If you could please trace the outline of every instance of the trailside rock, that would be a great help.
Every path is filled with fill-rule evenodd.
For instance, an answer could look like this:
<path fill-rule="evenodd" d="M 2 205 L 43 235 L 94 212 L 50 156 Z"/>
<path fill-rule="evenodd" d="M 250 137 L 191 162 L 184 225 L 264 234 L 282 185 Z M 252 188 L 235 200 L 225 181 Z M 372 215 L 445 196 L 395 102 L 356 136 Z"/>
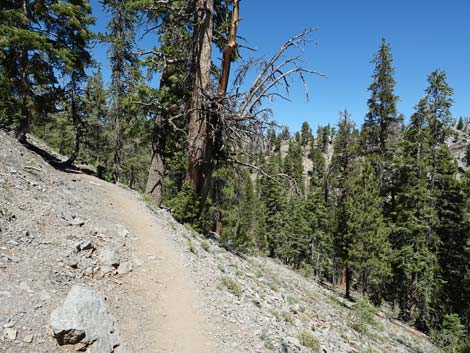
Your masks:
<path fill-rule="evenodd" d="M 86 350 L 91 353 L 127 353 L 120 336 L 116 322 L 108 310 L 104 297 L 95 290 L 76 285 L 72 287 L 65 300 L 63 306 L 58 308 L 51 313 L 50 324 L 55 338 L 60 345 L 68 345 L 81 344 L 80 350 Z"/>
<path fill-rule="evenodd" d="M 115 251 L 109 248 L 104 248 L 100 253 L 98 258 L 101 263 L 106 266 L 111 266 L 115 268 L 119 267 L 120 261 L 119 256 L 117 255 Z"/>

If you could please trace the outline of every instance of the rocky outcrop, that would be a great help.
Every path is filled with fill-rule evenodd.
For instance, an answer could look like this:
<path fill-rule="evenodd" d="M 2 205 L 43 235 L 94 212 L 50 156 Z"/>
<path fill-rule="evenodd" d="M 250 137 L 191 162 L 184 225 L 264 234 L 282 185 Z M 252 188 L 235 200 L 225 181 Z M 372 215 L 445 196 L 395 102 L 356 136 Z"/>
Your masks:
<path fill-rule="evenodd" d="M 80 345 L 79 350 L 86 350 L 92 353 L 127 353 L 120 336 L 116 322 L 107 307 L 104 297 L 95 290 L 76 285 L 72 287 L 65 300 L 63 305 L 52 312 L 50 319 L 50 324 L 55 338 L 60 345 Z"/>

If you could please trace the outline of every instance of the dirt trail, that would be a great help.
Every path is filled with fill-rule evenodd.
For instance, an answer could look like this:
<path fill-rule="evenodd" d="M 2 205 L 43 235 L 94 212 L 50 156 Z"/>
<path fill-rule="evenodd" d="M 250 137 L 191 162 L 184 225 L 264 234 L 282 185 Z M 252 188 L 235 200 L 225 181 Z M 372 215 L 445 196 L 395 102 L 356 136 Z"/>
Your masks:
<path fill-rule="evenodd" d="M 215 345 L 210 339 L 210 332 L 207 319 L 203 317 L 197 292 L 188 272 L 184 267 L 183 258 L 171 241 L 167 230 L 158 223 L 156 218 L 142 201 L 138 200 L 135 194 L 112 184 L 101 181 L 91 177 L 86 177 L 91 181 L 100 185 L 109 201 L 110 207 L 106 212 L 111 212 L 137 239 L 132 246 L 136 257 L 141 260 L 141 264 L 123 284 L 136 303 L 140 304 L 141 311 L 129 306 L 126 318 L 119 323 L 127 342 L 134 341 L 132 345 L 136 347 L 143 353 L 165 353 L 169 352 L 182 353 L 205 353 L 216 352 Z"/>

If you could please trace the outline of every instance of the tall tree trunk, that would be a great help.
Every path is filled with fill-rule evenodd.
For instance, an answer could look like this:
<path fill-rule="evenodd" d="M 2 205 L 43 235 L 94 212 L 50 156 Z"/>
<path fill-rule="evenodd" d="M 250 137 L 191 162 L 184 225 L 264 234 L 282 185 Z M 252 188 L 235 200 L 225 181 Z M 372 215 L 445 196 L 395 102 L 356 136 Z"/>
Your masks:
<path fill-rule="evenodd" d="M 210 86 L 211 60 L 211 48 L 213 33 L 213 0 L 196 0 L 196 26 L 193 39 L 194 45 L 193 51 L 192 74 L 193 79 L 187 142 L 188 154 L 189 161 L 187 178 L 193 191 L 200 197 L 203 206 L 209 190 L 211 172 L 212 174 L 212 149 L 211 134 L 209 122 L 210 114 L 209 114 L 205 96 L 209 94 Z"/>
<path fill-rule="evenodd" d="M 166 144 L 167 120 L 167 115 L 164 113 L 158 115 L 155 121 L 152 146 L 152 155 L 146 189 L 146 193 L 151 195 L 159 207 L 161 205 L 163 193 L 163 181 L 165 168 L 164 159 L 164 153 Z"/>
<path fill-rule="evenodd" d="M 350 294 L 351 288 L 351 284 L 352 272 L 348 265 L 349 264 L 346 264 L 345 269 L 345 285 L 346 287 L 345 296 L 348 300 L 349 299 L 351 298 Z"/>
<path fill-rule="evenodd" d="M 78 106 L 77 96 L 76 91 L 77 87 L 75 82 L 73 80 L 71 90 L 71 113 L 73 129 L 74 147 L 72 153 L 67 160 L 59 164 L 63 167 L 68 167 L 72 166 L 78 156 L 80 148 L 81 143 L 82 131 L 80 114 Z"/>
<path fill-rule="evenodd" d="M 120 181 L 122 172 L 121 167 L 121 158 L 123 143 L 122 131 L 123 107 L 122 101 L 125 94 L 125 88 L 123 87 L 122 80 L 124 73 L 125 59 L 122 46 L 117 51 L 117 55 L 114 55 L 113 74 L 112 84 L 114 93 L 113 111 L 114 135 L 112 178 L 113 182 L 116 183 Z M 115 36 L 116 43 L 122 43 L 124 28 L 123 30 L 122 15 L 118 19 L 118 26 L 116 26 L 116 31 Z M 124 3 L 119 2 L 120 14 L 122 13 L 122 6 Z"/>
<path fill-rule="evenodd" d="M 33 118 L 30 104 L 31 92 L 28 79 L 29 69 L 29 65 L 28 50 L 21 50 L 21 76 L 20 83 L 21 107 L 22 119 L 18 128 L 16 132 L 16 138 L 21 142 L 26 142 L 26 135 L 29 131 L 31 122 Z M 23 17 L 28 18 L 27 2 L 22 0 L 22 5 Z"/>

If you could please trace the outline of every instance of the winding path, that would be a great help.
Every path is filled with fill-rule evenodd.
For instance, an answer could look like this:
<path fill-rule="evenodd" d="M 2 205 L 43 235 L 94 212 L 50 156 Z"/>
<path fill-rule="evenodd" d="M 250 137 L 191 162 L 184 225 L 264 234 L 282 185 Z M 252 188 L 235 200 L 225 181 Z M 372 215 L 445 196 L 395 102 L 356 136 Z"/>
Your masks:
<path fill-rule="evenodd" d="M 129 346 L 139 347 L 139 351 L 143 353 L 216 353 L 215 344 L 211 341 L 207 318 L 202 315 L 201 302 L 198 298 L 197 291 L 184 265 L 182 254 L 172 241 L 168 232 L 157 221 L 156 217 L 134 193 L 112 184 L 87 176 L 88 180 L 93 183 L 99 184 L 109 202 L 110 207 L 107 211 L 130 231 L 132 235 L 137 237 L 132 246 L 134 256 L 142 262 L 136 271 L 124 281 L 123 285 L 141 307 L 139 311 L 131 308 L 120 325 L 127 342 L 131 341 Z"/>

